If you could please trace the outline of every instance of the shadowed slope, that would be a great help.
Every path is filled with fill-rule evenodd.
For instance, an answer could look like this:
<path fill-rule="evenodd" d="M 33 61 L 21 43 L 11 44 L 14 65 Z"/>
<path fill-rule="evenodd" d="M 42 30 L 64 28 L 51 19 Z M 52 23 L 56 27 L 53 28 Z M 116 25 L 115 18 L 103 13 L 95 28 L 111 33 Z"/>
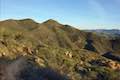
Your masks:
<path fill-rule="evenodd" d="M 47 80 L 45 79 L 50 80 L 68 80 L 67 77 L 63 76 L 57 72 L 49 68 L 36 67 L 38 66 L 34 63 L 30 63 L 30 60 L 26 60 L 28 59 L 24 57 L 19 57 L 18 59 L 12 60 L 8 60 L 7 59 L 7 63 L 5 59 L 0 59 L 2 60 L 2 64 L 0 60 L 0 80 Z M 9 64 L 8 62 L 9 61 Z"/>

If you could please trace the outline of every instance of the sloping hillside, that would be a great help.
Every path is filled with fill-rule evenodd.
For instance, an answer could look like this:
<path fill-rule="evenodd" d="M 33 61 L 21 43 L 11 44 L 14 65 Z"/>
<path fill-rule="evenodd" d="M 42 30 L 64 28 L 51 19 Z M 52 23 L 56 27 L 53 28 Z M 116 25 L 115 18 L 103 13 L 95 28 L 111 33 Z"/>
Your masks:
<path fill-rule="evenodd" d="M 7 58 L 8 60 L 4 62 L 7 64 L 11 64 L 18 60 L 15 58 L 17 58 L 21 56 L 27 58 L 27 62 L 31 65 L 28 65 L 24 64 L 29 68 L 29 66 L 40 68 L 40 72 L 34 72 L 34 70 L 29 74 L 30 71 L 27 68 L 27 71 L 29 71 L 24 74 L 21 72 L 26 70 L 26 68 L 19 72 L 19 80 L 24 79 L 22 80 L 34 80 L 38 78 L 38 80 L 70 80 L 117 80 L 115 79 L 120 80 L 119 78 L 120 74 L 119 75 L 120 70 L 120 66 L 119 61 L 116 60 L 108 57 L 102 56 L 105 54 L 109 52 L 116 56 L 117 55 L 119 59 L 120 53 L 120 39 L 119 37 L 112 39 L 107 37 L 101 36 L 93 32 L 87 32 L 80 30 L 77 29 L 69 25 L 64 25 L 56 21 L 51 19 L 46 21 L 42 23 L 38 23 L 31 19 L 15 20 L 10 19 L 10 20 L 1 21 L 0 24 L 0 52 L 1 62 L 5 57 L 5 61 Z M 51 71 L 47 73 L 48 74 L 42 74 L 42 71 L 46 70 Z M 62 77 L 60 78 L 52 78 L 56 76 L 55 75 L 56 73 L 58 77 Z M 28 75 L 33 77 L 30 79 L 28 77 L 24 77 Z M 41 78 L 37 77 L 41 75 Z M 2 74 L 6 75 L 4 73 L 4 72 Z M 20 76 L 22 74 L 23 77 Z M 50 74 L 53 73 L 53 75 Z M 34 75 L 36 74 L 37 76 Z"/>

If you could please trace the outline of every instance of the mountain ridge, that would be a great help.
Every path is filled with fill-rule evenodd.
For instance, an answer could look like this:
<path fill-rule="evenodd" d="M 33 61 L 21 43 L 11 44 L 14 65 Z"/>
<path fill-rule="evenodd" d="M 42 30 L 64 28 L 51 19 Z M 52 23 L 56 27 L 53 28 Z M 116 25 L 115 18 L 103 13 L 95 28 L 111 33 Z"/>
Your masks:
<path fill-rule="evenodd" d="M 120 74 L 119 75 L 120 66 L 119 61 L 120 45 L 120 38 L 118 37 L 113 38 L 105 37 L 108 35 L 102 36 L 98 35 L 97 33 L 91 32 L 85 32 L 87 31 L 77 29 L 72 26 L 64 24 L 62 24 L 56 21 L 51 19 L 41 23 L 35 22 L 34 20 L 30 19 L 25 19 L 21 20 L 14 20 L 0 21 L 0 63 L 5 60 L 3 58 L 7 59 L 9 65 L 9 61 L 14 64 L 18 59 L 20 57 L 24 57 L 29 60 L 28 61 L 29 65 L 25 65 L 27 68 L 22 71 L 19 71 L 19 76 L 18 80 L 29 80 L 29 78 L 31 78 L 30 80 L 40 79 L 41 80 L 46 80 L 44 79 L 50 80 L 54 80 L 58 79 L 55 74 L 59 77 L 59 80 L 94 80 L 106 80 L 104 79 L 111 80 L 120 80 L 119 78 Z M 60 78 L 61 74 L 66 76 L 64 78 Z M 1 64 L 0 67 L 0 73 L 5 68 L 1 69 Z M 3 76 L 7 76 L 4 72 Z M 12 60 L 13 62 L 10 61 Z M 22 75 L 23 77 L 20 76 Z M 1 80 L 1 75 L 0 78 Z M 16 76 L 11 76 L 14 77 Z M 98 77 L 101 76 L 103 77 Z"/>
<path fill-rule="evenodd" d="M 51 40 L 48 40 L 48 42 L 52 40 L 52 42 L 56 42 L 57 44 L 59 44 L 59 45 L 64 45 L 64 48 L 65 46 L 70 46 L 73 47 L 74 44 L 74 47 L 76 47 L 77 48 L 78 46 L 75 46 L 75 44 L 77 44 L 78 42 L 80 42 L 79 40 L 80 37 L 82 41 L 81 44 L 84 44 L 85 45 L 85 42 L 88 39 L 88 37 L 91 37 L 89 39 L 91 38 L 91 40 L 93 40 L 94 43 L 93 45 L 96 46 L 97 49 L 97 44 L 98 42 L 101 42 L 100 39 L 105 40 L 105 41 L 104 41 L 100 44 L 101 46 L 103 45 L 101 45 L 103 43 L 103 44 L 106 44 L 106 43 L 103 42 L 106 42 L 106 40 L 107 40 L 108 43 L 107 44 L 110 44 L 111 45 L 111 42 L 109 41 L 109 39 L 106 38 L 106 39 L 103 39 L 104 37 L 102 37 L 98 35 L 93 33 L 94 31 L 92 32 L 91 30 L 90 32 L 84 32 L 85 31 L 80 30 L 68 25 L 63 25 L 56 21 L 55 20 L 49 19 L 50 20 L 44 21 L 43 23 L 38 23 L 31 19 L 13 20 L 11 19 L 11 20 L 6 20 L 6 21 L 3 21 L 3 23 L 6 23 L 6 24 L 3 24 L 3 25 L 5 27 L 6 25 L 8 26 L 10 26 L 11 23 L 11 26 L 17 27 L 16 26 L 23 27 L 23 28 L 25 27 L 26 29 L 32 30 L 33 34 L 35 33 L 36 36 L 38 34 L 39 37 L 41 37 L 41 39 L 43 39 L 44 42 L 45 38 L 47 39 L 49 35 L 51 37 L 52 37 Z M 63 42 L 63 41 L 59 40 L 62 36 L 64 41 L 65 41 L 65 43 L 59 44 L 60 42 Z M 100 52 L 100 53 L 106 53 L 106 51 L 104 51 L 104 49 L 101 49 L 100 51 L 98 50 L 98 52 Z M 109 48 L 107 49 L 107 47 L 106 47 L 106 50 L 108 50 L 108 51 L 112 51 L 112 48 L 110 48 L 111 46 L 109 46 Z M 57 38 L 59 34 L 60 35 L 60 38 L 59 39 Z M 98 40 L 98 42 L 97 41 L 95 41 L 95 38 Z M 56 41 L 53 40 L 54 38 Z M 48 34 L 47 34 L 47 31 L 48 31 Z M 9 25 L 7 25 L 8 23 Z M 55 35 L 57 35 L 56 37 Z M 46 31 L 46 34 L 45 31 Z M 46 38 L 45 35 L 46 35 Z M 7 23 L 6 22 L 7 21 Z M 10 22 L 10 24 L 9 23 Z M 12 22 L 11 22 L 12 21 Z M 13 25 L 12 24 L 13 24 Z M 40 32 L 41 31 L 41 32 Z M 44 35 L 44 36 L 43 35 Z M 43 38 L 44 38 L 44 39 Z M 53 39 L 52 38 L 53 38 Z M 93 38 L 93 39 L 92 39 Z M 98 38 L 98 39 L 97 38 Z M 46 42 L 47 42 L 47 41 Z M 57 42 L 56 41 L 57 41 Z M 105 45 L 104 45 L 105 46 Z M 62 46 L 63 47 L 63 46 Z"/>

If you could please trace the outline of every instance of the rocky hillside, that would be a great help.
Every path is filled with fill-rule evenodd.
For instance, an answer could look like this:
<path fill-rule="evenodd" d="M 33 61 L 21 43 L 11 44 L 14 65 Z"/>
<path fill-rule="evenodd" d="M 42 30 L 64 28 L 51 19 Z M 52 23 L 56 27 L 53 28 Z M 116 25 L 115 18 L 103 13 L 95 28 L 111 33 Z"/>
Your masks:
<path fill-rule="evenodd" d="M 42 23 L 38 23 L 31 19 L 16 20 L 10 19 L 9 20 L 1 21 L 0 24 L 0 58 L 1 56 L 0 65 L 0 79 L 3 80 L 6 78 L 5 80 L 9 80 L 10 78 L 8 79 L 5 77 L 11 77 L 12 80 L 65 80 L 120 80 L 119 76 L 120 76 L 120 45 L 120 37 L 111 38 L 104 36 L 98 35 L 97 33 L 93 32 L 88 32 L 80 30 L 77 29 L 69 25 L 63 25 L 56 21 L 51 19 L 46 21 Z M 23 64 L 21 65 L 25 65 L 26 66 L 21 69 L 11 69 L 12 64 L 17 66 Z M 5 74 L 4 70 L 8 71 L 12 70 L 17 76 L 13 74 L 12 75 L 6 74 Z M 110 53 L 111 55 L 107 54 Z M 22 58 L 23 61 L 21 61 Z M 19 61 L 20 58 L 20 62 Z"/>

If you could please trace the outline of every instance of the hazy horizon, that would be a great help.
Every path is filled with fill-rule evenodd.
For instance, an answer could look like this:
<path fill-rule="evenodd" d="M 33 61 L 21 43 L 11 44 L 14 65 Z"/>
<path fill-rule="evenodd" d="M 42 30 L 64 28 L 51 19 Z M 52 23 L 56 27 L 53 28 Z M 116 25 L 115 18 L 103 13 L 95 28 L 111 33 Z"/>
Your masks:
<path fill-rule="evenodd" d="M 120 29 L 120 10 L 118 9 L 120 6 L 120 1 L 118 0 L 73 0 L 75 1 L 71 0 L 51 0 L 52 1 L 46 0 L 18 0 L 20 1 L 12 0 L 0 0 L 0 20 L 13 19 L 22 19 L 29 18 L 33 19 L 38 22 L 42 22 L 49 19 L 53 19 L 58 21 L 59 22 L 63 24 L 67 24 L 71 25 L 80 29 Z"/>

